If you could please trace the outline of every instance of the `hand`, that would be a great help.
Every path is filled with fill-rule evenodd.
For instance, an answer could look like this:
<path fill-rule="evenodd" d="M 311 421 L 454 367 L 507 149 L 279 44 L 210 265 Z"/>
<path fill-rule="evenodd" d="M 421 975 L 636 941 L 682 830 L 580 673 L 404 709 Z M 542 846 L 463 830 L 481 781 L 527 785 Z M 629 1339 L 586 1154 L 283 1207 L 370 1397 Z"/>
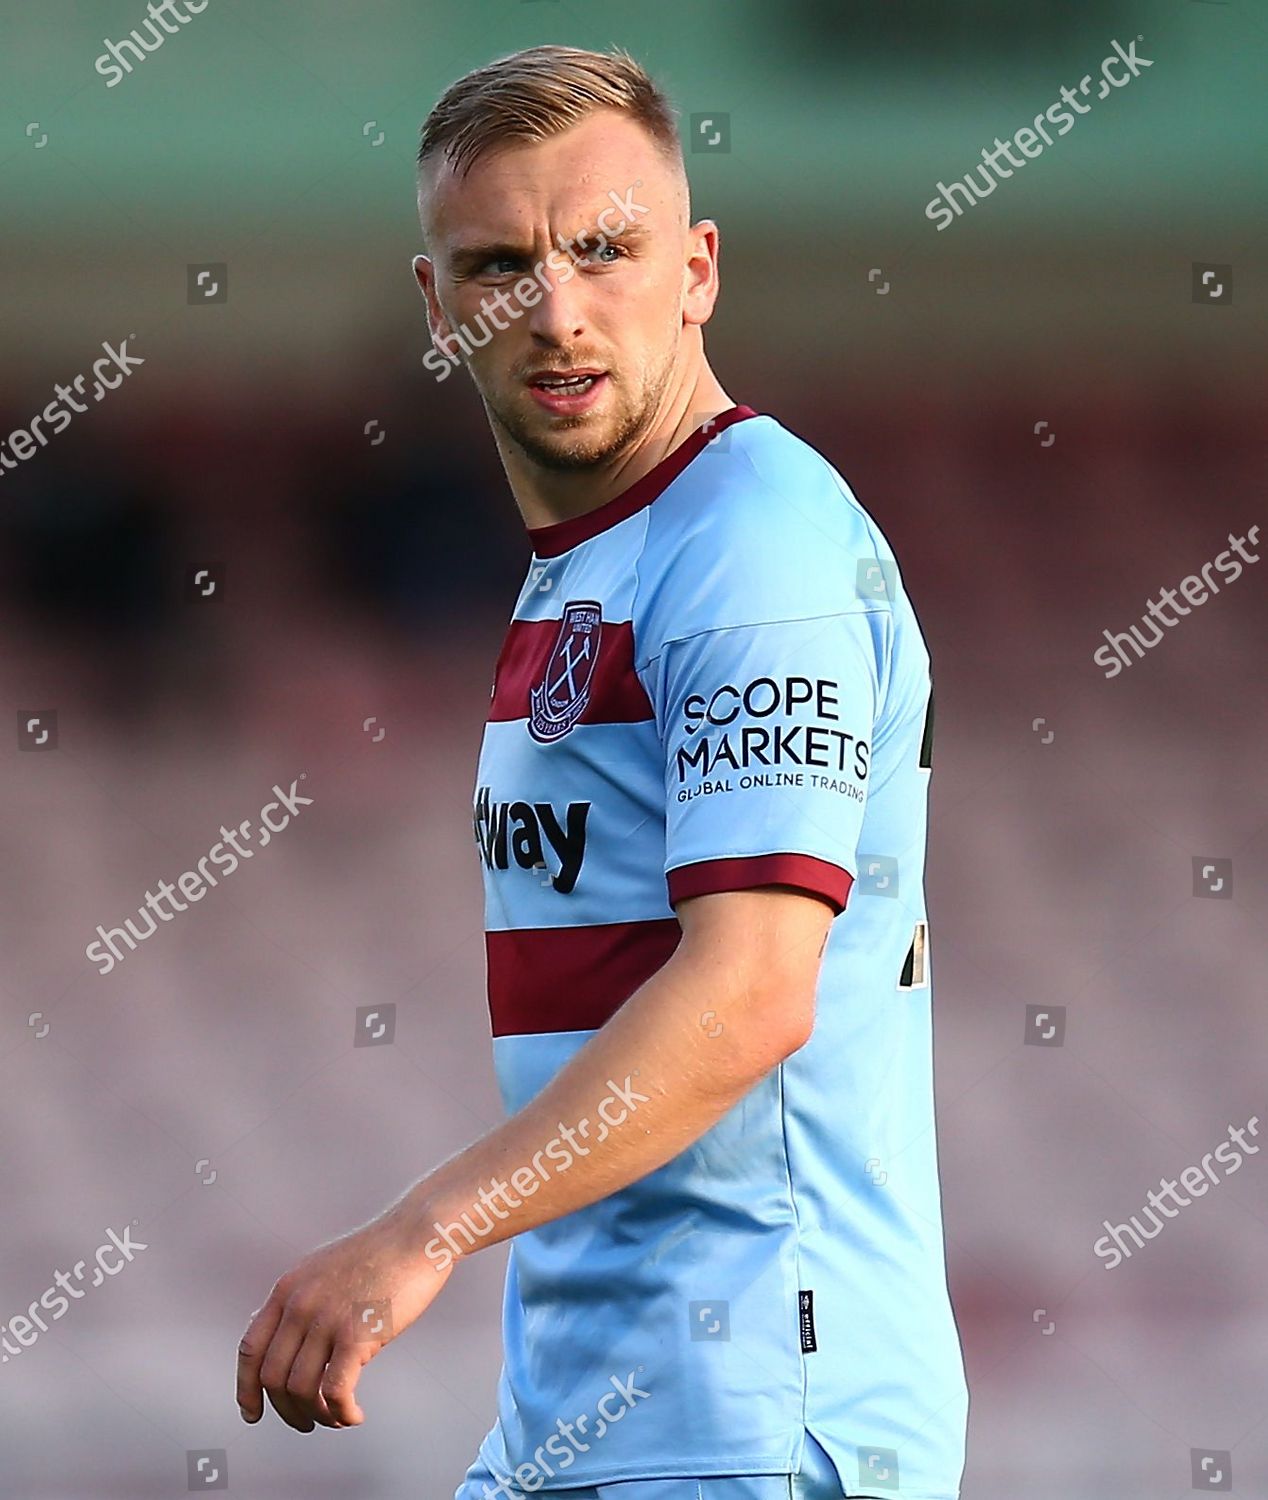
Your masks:
<path fill-rule="evenodd" d="M 389 1214 L 316 1250 L 277 1281 L 264 1305 L 253 1316 L 238 1351 L 237 1400 L 243 1420 L 254 1424 L 263 1414 L 263 1391 L 283 1421 L 300 1431 L 311 1432 L 316 1424 L 335 1428 L 360 1424 L 365 1418 L 354 1394 L 363 1365 L 426 1310 L 447 1280 L 453 1264 L 440 1268 L 421 1252 L 418 1233 Z"/>

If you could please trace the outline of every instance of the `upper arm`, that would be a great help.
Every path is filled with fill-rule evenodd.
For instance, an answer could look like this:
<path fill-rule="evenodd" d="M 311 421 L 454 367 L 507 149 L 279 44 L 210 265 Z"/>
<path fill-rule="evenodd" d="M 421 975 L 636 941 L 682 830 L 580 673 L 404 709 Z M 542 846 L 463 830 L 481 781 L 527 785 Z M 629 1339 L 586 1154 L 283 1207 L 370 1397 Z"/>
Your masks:
<path fill-rule="evenodd" d="M 872 740 L 880 693 L 878 655 L 883 616 L 857 607 L 833 614 L 734 626 L 667 642 L 655 667 L 653 690 L 664 761 L 666 824 L 666 877 L 671 905 L 688 898 L 773 885 L 819 897 L 836 915 L 844 911 L 857 870 L 858 840 L 868 793 Z"/>
<path fill-rule="evenodd" d="M 858 841 L 866 800 L 878 696 L 876 617 L 857 608 L 842 613 L 719 629 L 666 643 L 655 669 L 654 694 L 664 759 L 667 888 L 684 934 L 678 961 L 700 968 L 721 1020 L 727 1007 L 744 1028 L 758 1066 L 772 1066 L 809 1040 L 819 968 L 831 922 L 845 910 L 858 865 Z"/>
<path fill-rule="evenodd" d="M 675 961 L 692 965 L 709 996 L 717 998 L 706 1031 L 730 1025 L 747 1033 L 752 1050 L 765 1054 L 765 1066 L 772 1066 L 808 1041 L 814 1025 L 814 999 L 821 960 L 834 910 L 823 898 L 785 887 L 759 887 L 685 898 L 675 908 L 684 934 Z"/>

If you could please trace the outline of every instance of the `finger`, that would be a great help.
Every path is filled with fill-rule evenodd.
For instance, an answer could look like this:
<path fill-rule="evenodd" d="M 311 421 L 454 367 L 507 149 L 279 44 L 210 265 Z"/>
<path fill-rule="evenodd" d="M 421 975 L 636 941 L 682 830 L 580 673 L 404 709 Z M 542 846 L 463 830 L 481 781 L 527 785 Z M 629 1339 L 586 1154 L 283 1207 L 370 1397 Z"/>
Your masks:
<path fill-rule="evenodd" d="M 260 1375 L 260 1368 L 274 1333 L 282 1317 L 282 1303 L 271 1295 L 264 1305 L 254 1314 L 239 1345 L 237 1363 L 236 1399 L 242 1416 L 248 1422 L 258 1422 L 263 1412 L 263 1393 Z"/>
<path fill-rule="evenodd" d="M 365 1342 L 340 1340 L 336 1343 L 320 1385 L 320 1392 L 332 1417 L 343 1425 L 360 1425 L 364 1420 L 364 1412 L 355 1399 L 355 1389 L 362 1369 L 372 1355 L 373 1346 Z"/>
<path fill-rule="evenodd" d="M 287 1425 L 300 1432 L 307 1433 L 313 1431 L 315 1424 L 311 1417 L 306 1416 L 300 1408 L 284 1391 L 277 1392 L 265 1390 L 270 1404 L 276 1413 Z"/>
<path fill-rule="evenodd" d="M 300 1313 L 288 1306 L 266 1352 L 260 1368 L 260 1379 L 271 1404 L 285 1422 L 301 1431 L 311 1431 L 314 1424 L 287 1392 L 286 1385 L 292 1365 L 309 1329 L 310 1317 L 307 1313 Z"/>
<path fill-rule="evenodd" d="M 334 1341 L 333 1333 L 315 1323 L 310 1328 L 295 1358 L 286 1381 L 286 1393 L 301 1412 L 322 1425 L 330 1427 L 337 1425 L 320 1393 L 320 1387 Z"/>

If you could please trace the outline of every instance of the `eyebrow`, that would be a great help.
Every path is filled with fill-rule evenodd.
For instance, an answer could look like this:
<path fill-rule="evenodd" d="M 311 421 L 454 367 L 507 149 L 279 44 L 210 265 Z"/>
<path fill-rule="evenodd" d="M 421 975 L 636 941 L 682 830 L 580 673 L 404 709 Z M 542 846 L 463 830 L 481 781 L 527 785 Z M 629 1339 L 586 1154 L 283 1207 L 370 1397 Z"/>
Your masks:
<path fill-rule="evenodd" d="M 449 257 L 451 269 L 456 274 L 466 274 L 480 268 L 496 257 L 527 262 L 532 258 L 532 248 L 503 241 L 489 241 L 461 245 L 453 250 Z M 601 236 L 609 243 L 639 242 L 648 238 L 651 232 L 649 226 L 630 221 L 622 230 L 611 233 L 600 230 L 596 223 L 574 234 L 567 243 L 576 245 L 584 238 L 584 248 L 590 248 L 597 244 Z M 561 250 L 557 242 L 551 245 L 552 250 Z"/>

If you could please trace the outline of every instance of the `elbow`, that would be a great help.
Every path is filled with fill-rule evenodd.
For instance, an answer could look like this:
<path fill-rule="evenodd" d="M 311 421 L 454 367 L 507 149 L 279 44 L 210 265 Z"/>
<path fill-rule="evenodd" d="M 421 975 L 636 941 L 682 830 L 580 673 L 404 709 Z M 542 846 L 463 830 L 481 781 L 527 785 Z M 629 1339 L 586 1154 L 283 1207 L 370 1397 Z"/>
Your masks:
<path fill-rule="evenodd" d="M 735 1025 L 725 1027 L 719 1035 L 729 1039 L 728 1058 L 718 1073 L 727 1079 L 733 1089 L 745 1091 L 754 1086 L 808 1043 L 814 1028 L 813 996 L 803 1004 L 791 1004 L 788 991 L 766 1004 L 741 1006 L 742 1019 Z"/>
<path fill-rule="evenodd" d="M 817 976 L 801 969 L 772 971 L 764 979 L 750 982 L 749 1003 L 754 1019 L 753 1032 L 760 1037 L 771 1068 L 788 1059 L 808 1043 L 813 1033 L 815 1023 Z"/>
<path fill-rule="evenodd" d="M 803 1048 L 809 1041 L 813 1033 L 815 1020 L 813 996 L 805 1004 L 797 1007 L 782 1017 L 782 1022 L 772 1039 L 776 1054 L 774 1065 L 785 1061 Z"/>

